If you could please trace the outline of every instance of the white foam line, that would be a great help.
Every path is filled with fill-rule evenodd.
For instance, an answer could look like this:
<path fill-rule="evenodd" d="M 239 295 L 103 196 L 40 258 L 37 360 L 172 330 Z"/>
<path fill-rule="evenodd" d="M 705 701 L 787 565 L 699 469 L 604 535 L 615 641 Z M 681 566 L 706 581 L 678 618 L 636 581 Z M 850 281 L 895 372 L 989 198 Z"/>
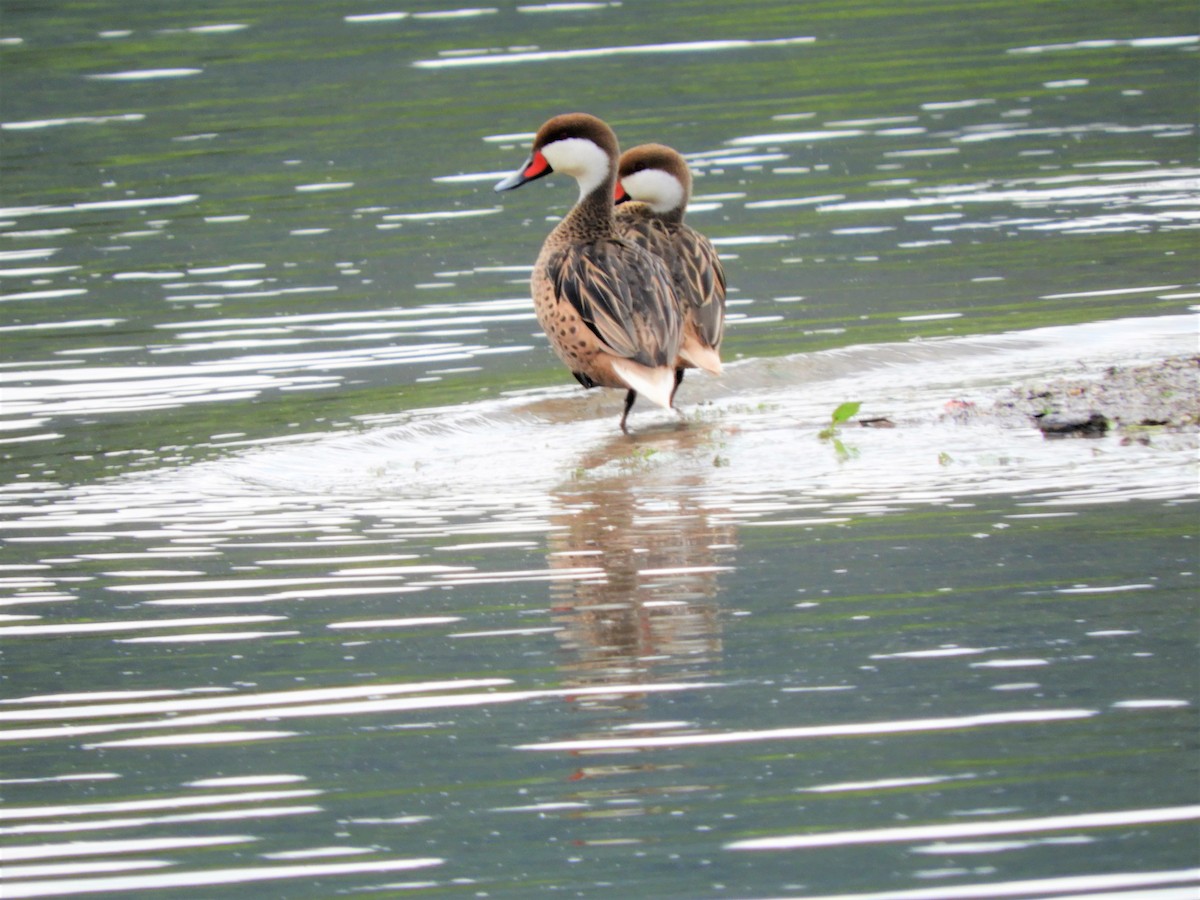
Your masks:
<path fill-rule="evenodd" d="M 767 740 L 867 736 L 949 730 L 999 725 L 1048 722 L 1091 717 L 1098 713 L 1093 710 L 1068 709 L 1044 711 L 1026 711 L 948 718 L 905 720 L 775 729 L 658 737 L 638 737 L 565 741 L 518 745 L 515 749 L 544 751 L 557 750 L 576 751 L 580 750 L 639 749 L 747 742 Z"/>
<path fill-rule="evenodd" d="M 535 51 L 498 54 L 488 54 L 429 60 L 418 60 L 413 63 L 413 67 L 433 69 L 509 64 L 516 63 L 587 59 L 615 56 L 695 52 L 773 46 L 786 46 L 816 42 L 814 37 L 796 37 L 790 38 L 763 40 L 713 40 L 581 49 L 557 51 Z"/>
<path fill-rule="evenodd" d="M 812 848 L 1020 834 L 1036 832 L 1133 826 L 1186 821 L 1200 819 L 1200 805 L 1180 807 L 1134 810 L 972 823 L 961 823 L 876 829 L 750 839 L 727 843 L 725 849 L 746 850 L 808 849 Z"/>

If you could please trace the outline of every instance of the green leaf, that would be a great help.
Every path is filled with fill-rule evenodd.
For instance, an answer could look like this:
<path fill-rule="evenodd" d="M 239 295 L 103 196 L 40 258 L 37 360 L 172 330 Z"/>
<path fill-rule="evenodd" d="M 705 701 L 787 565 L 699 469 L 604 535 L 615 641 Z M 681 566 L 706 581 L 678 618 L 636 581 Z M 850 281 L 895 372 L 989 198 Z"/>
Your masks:
<path fill-rule="evenodd" d="M 834 411 L 831 418 L 831 422 L 835 425 L 842 424 L 855 415 L 859 410 L 861 406 L 861 402 L 855 401 L 841 403 Z"/>

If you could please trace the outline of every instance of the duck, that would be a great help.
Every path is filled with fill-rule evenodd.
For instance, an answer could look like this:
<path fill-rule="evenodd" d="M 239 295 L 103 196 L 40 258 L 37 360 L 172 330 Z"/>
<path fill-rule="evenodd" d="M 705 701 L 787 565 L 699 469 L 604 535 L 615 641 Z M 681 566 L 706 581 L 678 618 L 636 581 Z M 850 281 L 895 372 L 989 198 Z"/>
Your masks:
<path fill-rule="evenodd" d="M 550 118 L 536 133 L 529 158 L 522 167 L 495 185 L 496 192 L 511 190 L 555 172 L 575 178 L 579 188 L 579 199 L 545 239 L 531 275 L 531 292 L 537 318 L 557 356 L 584 388 L 607 387 L 627 390 L 619 428 L 628 435 L 628 416 L 639 394 L 665 408 L 672 409 L 675 386 L 675 365 L 682 343 L 682 317 L 669 270 L 661 258 L 618 233 L 614 216 L 619 145 L 614 131 L 601 119 L 586 113 L 569 113 Z"/>
<path fill-rule="evenodd" d="M 723 266 L 710 240 L 682 221 L 692 190 L 692 176 L 687 162 L 679 152 L 664 144 L 652 143 L 637 146 L 626 151 L 620 156 L 615 197 L 617 230 L 620 235 L 662 258 L 670 271 L 683 318 L 682 346 L 676 364 L 676 390 L 682 381 L 685 368 L 698 368 L 715 375 L 721 375 L 720 348 L 724 333 L 726 282 Z"/>

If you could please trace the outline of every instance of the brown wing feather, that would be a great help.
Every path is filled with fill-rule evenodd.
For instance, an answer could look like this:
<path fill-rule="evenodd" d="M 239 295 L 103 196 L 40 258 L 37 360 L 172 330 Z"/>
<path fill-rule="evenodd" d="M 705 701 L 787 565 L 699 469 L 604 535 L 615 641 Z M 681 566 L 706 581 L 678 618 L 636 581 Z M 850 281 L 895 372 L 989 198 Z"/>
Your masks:
<path fill-rule="evenodd" d="M 673 360 L 679 346 L 681 325 L 670 274 L 660 260 L 640 248 L 621 240 L 612 239 L 568 246 L 547 260 L 546 273 L 554 285 L 556 294 L 570 303 L 588 327 L 614 354 L 653 367 L 667 364 Z"/>
<path fill-rule="evenodd" d="M 651 214 L 646 204 L 630 203 L 618 207 L 615 222 L 620 235 L 663 259 L 667 259 L 673 251 L 673 235 L 671 230 L 659 219 Z"/>
<path fill-rule="evenodd" d="M 689 305 L 692 318 L 704 340 L 712 347 L 718 347 L 723 336 L 726 290 L 725 272 L 716 250 L 708 239 L 684 224 L 675 235 L 672 263 L 672 273 L 678 293 Z"/>

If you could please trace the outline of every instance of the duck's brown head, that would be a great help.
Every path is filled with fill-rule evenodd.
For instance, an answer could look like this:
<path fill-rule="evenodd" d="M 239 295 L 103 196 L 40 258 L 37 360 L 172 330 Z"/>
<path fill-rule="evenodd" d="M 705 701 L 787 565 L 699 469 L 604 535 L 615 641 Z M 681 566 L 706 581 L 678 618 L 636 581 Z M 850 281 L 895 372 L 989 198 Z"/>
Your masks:
<path fill-rule="evenodd" d="M 544 123 L 535 136 L 531 155 L 523 167 L 497 184 L 494 190 L 503 191 L 512 189 L 553 172 L 558 172 L 576 178 L 583 197 L 615 177 L 615 166 L 619 151 L 616 137 L 611 128 L 599 118 L 583 113 L 572 113 L 557 116 Z"/>
<path fill-rule="evenodd" d="M 665 214 L 683 210 L 690 196 L 692 180 L 689 168 L 683 157 L 676 150 L 661 144 L 644 144 L 630 149 L 620 157 L 616 190 L 616 201 L 632 200 L 646 203 L 655 213 Z"/>

